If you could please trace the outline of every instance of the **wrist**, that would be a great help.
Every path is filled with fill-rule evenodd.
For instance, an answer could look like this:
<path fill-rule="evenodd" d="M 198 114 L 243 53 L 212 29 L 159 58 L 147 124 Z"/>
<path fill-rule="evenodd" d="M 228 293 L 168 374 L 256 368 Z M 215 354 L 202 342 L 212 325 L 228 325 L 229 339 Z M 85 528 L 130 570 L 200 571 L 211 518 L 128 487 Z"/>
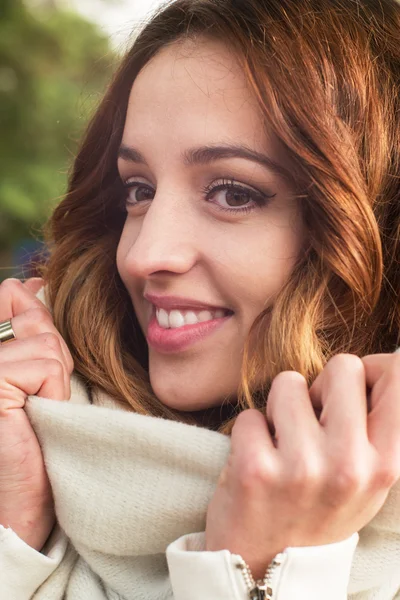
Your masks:
<path fill-rule="evenodd" d="M 33 516 L 32 515 L 24 517 L 22 520 L 19 515 L 18 522 L 8 521 L 5 526 L 13 530 L 16 535 L 24 542 L 35 550 L 41 552 L 52 531 L 56 521 L 54 511 L 46 511 L 45 515 L 41 514 L 39 518 L 37 515 Z"/>
<path fill-rule="evenodd" d="M 261 557 L 259 553 L 254 557 L 254 548 L 247 548 L 238 544 L 228 543 L 216 543 L 215 540 L 208 540 L 206 535 L 205 549 L 206 551 L 215 552 L 226 550 L 232 554 L 240 556 L 243 560 L 243 562 L 250 571 L 255 580 L 263 579 L 267 569 L 272 563 L 275 557 L 283 551 L 283 547 L 275 551 L 263 552 Z M 259 552 L 259 548 L 255 551 Z"/>

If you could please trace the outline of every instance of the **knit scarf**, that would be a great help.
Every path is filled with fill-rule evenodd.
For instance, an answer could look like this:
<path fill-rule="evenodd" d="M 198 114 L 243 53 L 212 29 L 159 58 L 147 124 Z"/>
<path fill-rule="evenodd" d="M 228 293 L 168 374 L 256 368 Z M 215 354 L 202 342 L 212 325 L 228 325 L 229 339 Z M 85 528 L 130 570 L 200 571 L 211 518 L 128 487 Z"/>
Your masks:
<path fill-rule="evenodd" d="M 167 545 L 184 534 L 204 531 L 207 509 L 220 472 L 228 457 L 230 446 L 229 437 L 207 429 L 125 411 L 104 394 L 96 391 L 91 405 L 86 390 L 77 378 L 73 376 L 71 401 L 67 402 L 54 401 L 33 396 L 27 400 L 26 410 L 42 447 L 46 466 L 53 491 L 58 522 L 65 535 L 67 549 L 61 564 L 35 594 L 34 600 L 164 600 L 172 597 L 165 554 Z M 352 571 L 349 597 L 355 600 L 392 599 L 400 585 L 400 484 L 392 490 L 383 508 L 368 526 L 361 531 Z"/>

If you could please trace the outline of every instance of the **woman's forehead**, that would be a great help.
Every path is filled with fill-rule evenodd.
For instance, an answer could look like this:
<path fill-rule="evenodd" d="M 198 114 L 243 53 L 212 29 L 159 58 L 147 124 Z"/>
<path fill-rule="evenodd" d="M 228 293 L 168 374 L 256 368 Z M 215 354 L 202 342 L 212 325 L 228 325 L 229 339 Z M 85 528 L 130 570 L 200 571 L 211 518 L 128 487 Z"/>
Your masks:
<path fill-rule="evenodd" d="M 130 102 L 147 101 L 150 97 L 153 103 L 157 101 L 164 106 L 166 100 L 173 100 L 177 106 L 182 99 L 198 102 L 218 105 L 222 102 L 226 111 L 239 109 L 244 101 L 250 105 L 257 106 L 256 100 L 248 85 L 244 72 L 236 56 L 228 47 L 221 43 L 204 39 L 198 41 L 195 49 L 190 46 L 190 51 L 185 52 L 182 42 L 176 43 L 163 49 L 148 63 L 144 67 L 137 77 L 132 87 Z"/>
<path fill-rule="evenodd" d="M 137 146 L 138 141 L 154 139 L 161 141 L 164 135 L 176 142 L 178 138 L 184 146 L 190 147 L 213 143 L 244 143 L 251 146 L 264 147 L 266 142 L 266 130 L 264 117 L 256 99 L 247 82 L 245 74 L 236 57 L 225 44 L 203 39 L 196 47 L 190 46 L 187 53 L 181 43 L 164 48 L 144 67 L 133 84 L 129 101 L 124 134 L 124 144 Z"/>

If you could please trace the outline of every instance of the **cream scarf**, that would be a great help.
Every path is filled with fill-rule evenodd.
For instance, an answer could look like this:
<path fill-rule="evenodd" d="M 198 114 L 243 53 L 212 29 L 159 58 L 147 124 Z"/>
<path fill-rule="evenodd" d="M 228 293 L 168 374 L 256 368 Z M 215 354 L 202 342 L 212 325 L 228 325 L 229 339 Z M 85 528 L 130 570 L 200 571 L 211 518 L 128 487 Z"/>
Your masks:
<path fill-rule="evenodd" d="M 167 545 L 186 533 L 204 531 L 206 512 L 219 474 L 229 454 L 229 438 L 218 433 L 197 427 L 152 417 L 142 416 L 116 408 L 112 399 L 101 393 L 94 394 L 92 405 L 82 384 L 74 376 L 72 397 L 68 403 L 33 397 L 28 398 L 26 410 L 41 443 L 54 494 L 58 522 L 70 541 L 62 563 L 34 595 L 34 600 L 164 600 L 172 597 L 165 556 Z M 352 572 L 349 597 L 353 600 L 392 600 L 400 586 L 400 484 L 392 491 L 382 511 L 361 533 Z"/>

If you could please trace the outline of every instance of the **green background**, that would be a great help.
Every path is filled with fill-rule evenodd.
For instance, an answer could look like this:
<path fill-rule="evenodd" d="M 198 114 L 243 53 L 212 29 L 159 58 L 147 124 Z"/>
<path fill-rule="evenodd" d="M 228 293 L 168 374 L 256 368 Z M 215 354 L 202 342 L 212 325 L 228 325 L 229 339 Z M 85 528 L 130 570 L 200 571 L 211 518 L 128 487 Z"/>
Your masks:
<path fill-rule="evenodd" d="M 41 229 L 52 209 L 65 192 L 68 173 L 77 150 L 79 140 L 86 123 L 100 99 L 116 65 L 118 57 L 112 48 L 108 37 L 95 25 L 73 12 L 62 10 L 52 3 L 45 3 L 39 8 L 31 8 L 21 0 L 0 0 L 0 280 L 10 276 L 27 276 L 32 274 L 28 266 L 23 267 L 23 262 L 29 259 L 27 255 L 40 245 Z"/>

